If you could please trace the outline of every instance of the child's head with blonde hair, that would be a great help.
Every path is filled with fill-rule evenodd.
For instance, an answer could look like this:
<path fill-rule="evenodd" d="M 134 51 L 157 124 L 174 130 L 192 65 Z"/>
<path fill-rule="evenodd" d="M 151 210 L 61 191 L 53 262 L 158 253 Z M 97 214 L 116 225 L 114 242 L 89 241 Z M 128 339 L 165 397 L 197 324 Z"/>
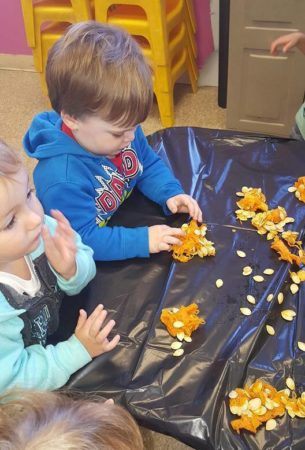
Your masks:
<path fill-rule="evenodd" d="M 16 173 L 22 166 L 22 162 L 18 154 L 9 147 L 4 141 L 0 139 L 0 177 L 8 177 L 11 175 Z"/>
<path fill-rule="evenodd" d="M 114 404 L 103 403 L 95 398 L 74 398 L 64 392 L 36 392 L 27 391 L 8 394 L 1 399 L 0 416 L 0 450 L 143 450 L 143 441 L 138 427 L 129 413 L 122 408 Z"/>
<path fill-rule="evenodd" d="M 43 208 L 36 196 L 27 172 L 18 154 L 13 150 L 4 142 L 0 140 L 0 271 L 9 272 L 12 264 L 36 249 L 39 245 L 39 241 L 44 218 Z"/>

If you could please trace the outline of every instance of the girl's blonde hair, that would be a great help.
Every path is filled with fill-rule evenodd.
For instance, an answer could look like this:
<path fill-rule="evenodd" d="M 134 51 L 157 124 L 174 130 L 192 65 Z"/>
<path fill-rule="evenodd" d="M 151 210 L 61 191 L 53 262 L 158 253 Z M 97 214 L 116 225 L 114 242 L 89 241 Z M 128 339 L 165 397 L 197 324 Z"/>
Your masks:
<path fill-rule="evenodd" d="M 63 392 L 50 392 L 19 391 L 5 395 L 1 398 L 0 413 L 0 450 L 143 450 L 143 441 L 138 427 L 130 414 L 121 407 L 114 404 L 106 404 L 101 402 L 100 398 L 73 396 Z"/>
<path fill-rule="evenodd" d="M 18 154 L 7 145 L 4 141 L 0 139 L 0 176 L 7 177 L 14 174 L 19 170 L 22 165 L 22 162 Z"/>

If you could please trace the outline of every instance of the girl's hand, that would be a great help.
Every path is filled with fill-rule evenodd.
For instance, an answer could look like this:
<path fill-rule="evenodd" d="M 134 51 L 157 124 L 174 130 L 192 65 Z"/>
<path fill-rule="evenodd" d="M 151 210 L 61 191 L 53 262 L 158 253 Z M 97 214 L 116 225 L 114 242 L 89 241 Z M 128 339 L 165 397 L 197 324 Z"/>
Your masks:
<path fill-rule="evenodd" d="M 76 272 L 76 256 L 77 250 L 75 240 L 75 234 L 68 221 L 60 211 L 56 210 L 52 210 L 51 213 L 52 217 L 57 220 L 57 225 L 54 236 L 51 235 L 47 227 L 44 224 L 42 231 L 42 237 L 44 242 L 46 255 L 49 262 L 53 269 L 64 278 L 68 280 L 74 276 Z"/>
<path fill-rule="evenodd" d="M 202 212 L 196 200 L 190 196 L 185 194 L 180 194 L 175 196 L 168 199 L 166 203 L 169 210 L 173 213 L 188 213 L 192 218 L 198 222 L 202 222 Z"/>
<path fill-rule="evenodd" d="M 78 322 L 75 331 L 75 335 L 84 346 L 92 358 L 98 356 L 115 348 L 121 338 L 117 334 L 112 340 L 108 340 L 108 336 L 115 324 L 115 320 L 110 320 L 104 327 L 104 323 L 107 315 L 107 311 L 103 309 L 103 305 L 98 305 L 88 318 L 87 314 L 84 310 L 80 310 Z"/>

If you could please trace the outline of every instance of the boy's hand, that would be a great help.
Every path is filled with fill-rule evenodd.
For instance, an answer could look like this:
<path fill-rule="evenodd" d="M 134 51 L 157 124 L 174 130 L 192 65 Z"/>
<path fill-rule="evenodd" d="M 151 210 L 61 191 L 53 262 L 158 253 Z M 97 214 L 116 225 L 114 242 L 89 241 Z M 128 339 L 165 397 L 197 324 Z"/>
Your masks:
<path fill-rule="evenodd" d="M 198 222 L 202 222 L 202 212 L 196 200 L 190 196 L 185 194 L 180 194 L 175 196 L 168 199 L 166 203 L 169 210 L 173 213 L 188 213 L 192 218 Z"/>
<path fill-rule="evenodd" d="M 178 237 L 184 235 L 184 232 L 179 228 L 172 228 L 166 225 L 156 225 L 148 228 L 149 238 L 149 249 L 150 253 L 158 253 L 161 251 L 169 251 L 174 244 L 181 245 L 181 242 Z"/>
<path fill-rule="evenodd" d="M 280 47 L 282 51 L 284 53 L 285 53 L 296 46 L 305 54 L 305 34 L 300 32 L 295 32 L 285 35 L 281 36 L 273 41 L 271 44 L 270 50 L 271 54 L 276 54 Z"/>
<path fill-rule="evenodd" d="M 103 305 L 98 305 L 88 318 L 85 311 L 81 309 L 79 313 L 79 319 L 75 331 L 75 335 L 84 346 L 92 358 L 110 351 L 116 347 L 120 339 L 120 335 L 116 335 L 112 340 L 108 341 L 108 336 L 115 324 L 115 320 L 110 320 L 103 328 L 103 325 L 107 315 L 107 311 L 103 309 Z"/>
<path fill-rule="evenodd" d="M 57 220 L 57 225 L 54 236 L 51 235 L 47 227 L 44 224 L 42 231 L 42 237 L 44 242 L 46 255 L 49 262 L 55 271 L 67 280 L 68 280 L 74 276 L 76 272 L 76 254 L 77 250 L 75 240 L 75 234 L 68 221 L 60 211 L 52 210 L 51 213 L 52 217 Z"/>

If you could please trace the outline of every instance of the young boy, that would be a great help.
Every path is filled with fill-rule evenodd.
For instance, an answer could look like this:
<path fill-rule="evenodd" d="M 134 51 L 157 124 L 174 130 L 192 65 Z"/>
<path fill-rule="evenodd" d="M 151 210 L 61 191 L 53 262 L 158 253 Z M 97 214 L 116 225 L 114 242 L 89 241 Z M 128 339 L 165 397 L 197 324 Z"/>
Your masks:
<path fill-rule="evenodd" d="M 87 319 L 85 311 L 81 310 L 75 333 L 69 339 L 54 346 L 46 345 L 48 336 L 54 332 L 58 325 L 58 313 L 63 293 L 73 295 L 79 292 L 95 276 L 95 266 L 90 248 L 82 244 L 80 237 L 71 228 L 69 223 L 59 211 L 52 211 L 53 218 L 44 215 L 42 207 L 30 185 L 29 178 L 18 156 L 7 145 L 0 141 L 0 350 L 0 392 L 12 387 L 23 388 L 56 389 L 64 385 L 73 373 L 88 363 L 92 358 L 110 350 L 119 342 L 119 335 L 109 342 L 107 338 L 114 325 L 113 319 L 103 326 L 107 313 L 100 304 Z"/>
<path fill-rule="evenodd" d="M 132 228 L 106 226 L 111 217 L 136 186 L 145 195 L 162 206 L 165 213 L 188 212 L 196 221 L 202 221 L 202 213 L 196 201 L 184 193 L 180 184 L 165 164 L 151 149 L 139 125 L 148 115 L 153 98 L 151 71 L 136 42 L 123 30 L 95 22 L 85 22 L 72 25 L 66 34 L 54 45 L 49 54 L 46 70 L 46 77 L 51 105 L 56 112 L 45 112 L 35 117 L 24 139 L 24 144 L 27 154 L 39 160 L 34 173 L 37 194 L 47 213 L 53 208 L 61 210 L 79 233 L 86 244 L 93 248 L 95 260 L 118 260 L 136 257 L 147 257 L 151 254 L 170 249 L 172 244 L 180 244 L 179 235 L 183 234 L 182 230 L 164 225 Z"/>
<path fill-rule="evenodd" d="M 276 54 L 277 50 L 281 48 L 284 54 L 285 53 L 296 46 L 305 56 L 305 34 L 301 32 L 294 32 L 281 36 L 275 40 L 271 44 L 271 54 Z M 293 129 L 291 135 L 294 139 L 305 140 L 305 103 L 303 103 L 297 113 L 295 117 L 295 124 Z"/>

